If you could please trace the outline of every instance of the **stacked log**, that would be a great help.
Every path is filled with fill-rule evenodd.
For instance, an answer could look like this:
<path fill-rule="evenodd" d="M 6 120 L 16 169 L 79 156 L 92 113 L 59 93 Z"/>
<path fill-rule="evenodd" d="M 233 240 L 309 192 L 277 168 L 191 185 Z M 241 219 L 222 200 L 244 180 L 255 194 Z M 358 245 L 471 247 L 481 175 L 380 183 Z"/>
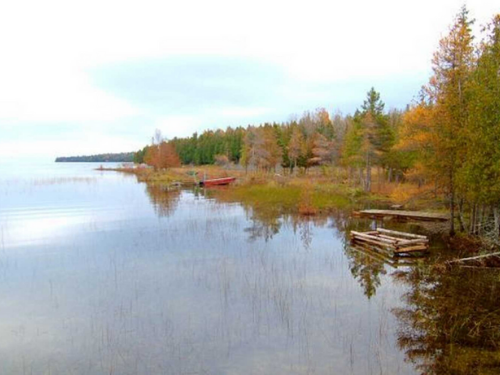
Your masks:
<path fill-rule="evenodd" d="M 429 239 L 425 236 L 379 228 L 375 231 L 363 232 L 351 231 L 350 235 L 352 242 L 364 243 L 381 247 L 386 249 L 394 255 L 407 254 L 417 252 L 427 252 L 429 247 Z"/>

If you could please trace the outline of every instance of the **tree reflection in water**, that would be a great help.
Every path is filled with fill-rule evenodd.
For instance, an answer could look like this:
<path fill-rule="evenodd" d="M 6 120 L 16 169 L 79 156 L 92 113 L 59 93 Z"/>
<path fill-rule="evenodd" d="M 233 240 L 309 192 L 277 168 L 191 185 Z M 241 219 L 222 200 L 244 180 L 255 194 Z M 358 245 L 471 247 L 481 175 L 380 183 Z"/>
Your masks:
<path fill-rule="evenodd" d="M 270 240 L 271 238 L 279 232 L 282 225 L 281 217 L 272 212 L 253 210 L 249 212 L 248 208 L 245 208 L 249 217 L 251 218 L 252 224 L 250 227 L 245 228 L 245 232 L 247 232 L 249 236 L 249 241 L 254 241 L 258 239 L 258 238 L 262 238 L 266 241 Z"/>
<path fill-rule="evenodd" d="M 395 272 L 394 278 L 408 286 L 409 290 L 403 297 L 404 307 L 392 310 L 399 321 L 398 342 L 401 349 L 405 351 L 407 357 L 422 374 L 500 374 L 500 301 L 499 297 L 500 287 L 500 273 L 496 270 L 474 270 L 457 267 L 451 270 L 439 269 L 435 267 L 420 267 L 411 270 Z"/>
<path fill-rule="evenodd" d="M 280 232 L 284 225 L 291 225 L 294 231 L 299 233 L 305 250 L 310 250 L 313 236 L 312 231 L 314 226 L 324 226 L 330 223 L 337 237 L 343 238 L 344 249 L 352 276 L 358 281 L 368 299 L 373 298 L 385 275 L 390 274 L 394 281 L 404 284 L 408 289 L 402 298 L 402 306 L 391 310 L 399 322 L 397 345 L 405 352 L 407 360 L 413 363 L 417 371 L 424 374 L 500 374 L 500 273 L 496 270 L 473 270 L 459 267 L 449 270 L 429 265 L 433 260 L 410 262 L 404 259 L 396 260 L 365 249 L 351 246 L 348 237 L 351 230 L 365 231 L 373 224 L 368 220 L 352 219 L 348 211 L 339 210 L 326 216 L 306 217 L 283 213 L 272 207 L 254 207 L 242 205 L 252 223 L 245 229 L 251 242 L 261 238 L 267 241 Z M 158 186 L 147 185 L 147 191 L 158 215 L 167 216 L 175 211 L 182 191 L 178 189 L 168 190 Z M 195 190 L 194 194 L 204 194 Z"/>
<path fill-rule="evenodd" d="M 177 207 L 182 190 L 178 188 L 171 188 L 169 189 L 162 185 L 146 184 L 146 190 L 149 197 L 157 215 L 161 217 L 167 217 L 174 213 Z"/>
<path fill-rule="evenodd" d="M 376 290 L 380 285 L 380 275 L 385 275 L 387 272 L 385 268 L 385 263 L 381 260 L 377 259 L 365 252 L 355 247 L 353 247 L 346 243 L 345 252 L 349 260 L 349 267 L 352 275 L 359 283 L 363 289 L 364 293 L 367 297 L 369 299 L 376 294 Z"/>

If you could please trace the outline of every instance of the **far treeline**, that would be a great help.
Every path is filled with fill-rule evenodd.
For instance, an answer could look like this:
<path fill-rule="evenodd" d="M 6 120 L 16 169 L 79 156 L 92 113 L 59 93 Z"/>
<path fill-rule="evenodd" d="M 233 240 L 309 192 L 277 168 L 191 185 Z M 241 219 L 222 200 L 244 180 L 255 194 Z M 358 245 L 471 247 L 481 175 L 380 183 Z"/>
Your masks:
<path fill-rule="evenodd" d="M 144 162 L 157 168 L 166 168 L 182 164 L 217 164 L 235 163 L 249 170 L 274 171 L 278 165 L 293 174 L 298 169 L 304 171 L 313 166 L 334 166 L 345 170 L 350 184 L 361 186 L 366 192 L 371 190 L 373 169 L 387 181 L 403 181 L 435 186 L 436 191 L 443 192 L 451 215 L 451 235 L 457 230 L 471 234 L 492 233 L 498 242 L 500 224 L 500 15 L 496 15 L 483 29 L 482 39 L 476 43 L 471 31 L 472 23 L 467 10 L 464 6 L 456 16 L 447 36 L 442 38 L 432 60 L 433 75 L 418 95 L 418 99 L 402 110 L 386 110 L 379 93 L 372 88 L 359 108 L 353 115 L 331 114 L 323 108 L 304 113 L 300 118 L 286 122 L 208 131 L 185 138 L 176 138 L 165 142 L 158 133 L 153 143 L 135 154 L 134 160 L 139 163 Z"/>
<path fill-rule="evenodd" d="M 86 156 L 57 157 L 54 162 L 133 162 L 135 154 L 134 152 L 127 152 L 125 153 L 113 153 L 101 154 Z"/>

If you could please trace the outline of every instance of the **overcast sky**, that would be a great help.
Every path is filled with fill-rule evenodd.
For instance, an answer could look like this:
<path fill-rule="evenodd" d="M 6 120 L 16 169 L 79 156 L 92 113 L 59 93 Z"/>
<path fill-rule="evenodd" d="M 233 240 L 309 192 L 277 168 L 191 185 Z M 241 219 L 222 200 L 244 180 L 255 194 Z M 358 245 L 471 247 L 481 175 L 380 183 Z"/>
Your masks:
<path fill-rule="evenodd" d="M 167 137 L 187 136 L 196 131 L 272 121 L 284 121 L 307 110 L 323 107 L 332 112 L 352 113 L 361 103 L 372 85 L 380 92 L 387 108 L 403 108 L 418 92 L 430 75 L 432 54 L 464 2 L 460 0 L 368 1 L 220 1 L 51 1 L 16 1 L 3 2 L 0 11 L 0 163 L 8 157 L 45 159 L 50 160 L 56 156 L 137 150 L 150 141 L 156 127 Z M 500 1 L 475 1 L 466 2 L 478 28 L 500 11 Z"/>

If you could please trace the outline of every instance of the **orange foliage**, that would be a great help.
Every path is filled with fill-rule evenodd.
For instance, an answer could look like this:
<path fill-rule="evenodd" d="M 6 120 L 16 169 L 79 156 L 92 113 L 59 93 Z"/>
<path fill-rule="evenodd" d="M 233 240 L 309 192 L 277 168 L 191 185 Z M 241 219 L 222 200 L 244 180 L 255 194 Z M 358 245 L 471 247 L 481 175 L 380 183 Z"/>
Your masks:
<path fill-rule="evenodd" d="M 152 166 L 156 169 L 163 169 L 177 167 L 181 166 L 180 158 L 176 152 L 174 144 L 170 142 L 162 142 L 158 145 L 154 144 L 146 148 L 146 152 L 144 158 L 145 163 Z"/>
<path fill-rule="evenodd" d="M 422 103 L 409 109 L 403 116 L 403 125 L 400 131 L 400 138 L 395 147 L 397 150 L 412 151 L 432 148 L 433 139 L 432 118 L 433 115 L 432 108 L 424 103 Z"/>

